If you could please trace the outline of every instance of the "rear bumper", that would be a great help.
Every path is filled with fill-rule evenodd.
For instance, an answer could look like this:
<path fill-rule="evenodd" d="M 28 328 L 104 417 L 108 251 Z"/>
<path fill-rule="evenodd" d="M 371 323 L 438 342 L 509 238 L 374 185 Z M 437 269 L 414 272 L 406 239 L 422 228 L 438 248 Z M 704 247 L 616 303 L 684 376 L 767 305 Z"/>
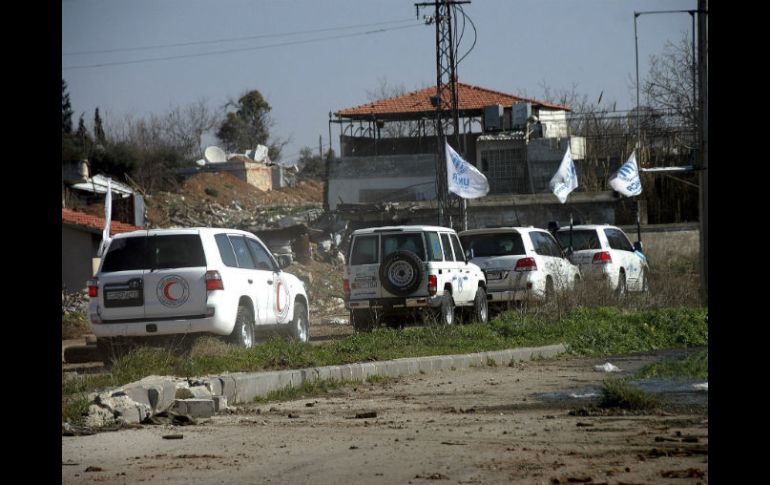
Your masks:
<path fill-rule="evenodd" d="M 487 297 L 488 301 L 493 303 L 502 302 L 520 301 L 532 298 L 536 294 L 530 290 L 524 289 L 519 289 L 496 291 L 487 289 Z"/>
<path fill-rule="evenodd" d="M 228 325 L 216 317 L 205 317 L 201 318 L 183 318 L 171 320 L 144 320 L 128 323 L 90 323 L 96 337 L 138 337 L 160 335 L 169 335 L 204 332 L 222 335 L 229 335 L 232 331 L 233 322 Z"/>
<path fill-rule="evenodd" d="M 438 307 L 441 303 L 441 296 L 423 296 L 417 297 L 402 298 L 398 297 L 355 300 L 350 300 L 345 302 L 346 308 L 350 310 L 367 309 L 373 308 L 386 310 L 395 310 L 426 307 Z"/>

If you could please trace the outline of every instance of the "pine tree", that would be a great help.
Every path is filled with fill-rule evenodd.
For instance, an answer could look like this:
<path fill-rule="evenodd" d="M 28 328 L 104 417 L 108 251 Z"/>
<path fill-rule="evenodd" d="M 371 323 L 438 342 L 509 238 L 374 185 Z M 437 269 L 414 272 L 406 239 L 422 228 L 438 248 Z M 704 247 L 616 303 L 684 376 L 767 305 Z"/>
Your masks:
<path fill-rule="evenodd" d="M 99 113 L 99 109 L 98 106 L 95 110 L 94 119 L 94 134 L 96 142 L 102 146 L 106 146 L 106 136 L 103 127 L 102 120 Z"/>
<path fill-rule="evenodd" d="M 67 86 L 66 81 L 62 78 L 62 134 L 72 134 L 72 118 L 73 112 L 69 96 L 67 92 Z"/>

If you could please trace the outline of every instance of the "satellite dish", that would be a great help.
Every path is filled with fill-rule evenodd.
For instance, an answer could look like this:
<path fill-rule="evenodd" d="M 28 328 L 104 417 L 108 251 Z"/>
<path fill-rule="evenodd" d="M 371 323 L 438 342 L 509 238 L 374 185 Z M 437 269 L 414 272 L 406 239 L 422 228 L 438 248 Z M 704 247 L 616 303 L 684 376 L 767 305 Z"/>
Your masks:
<path fill-rule="evenodd" d="M 204 157 L 207 163 L 211 164 L 220 163 L 224 163 L 226 160 L 226 155 L 224 151 L 220 148 L 216 146 L 210 146 L 205 149 L 204 153 Z"/>
<path fill-rule="evenodd" d="M 202 166 L 201 167 L 206 165 L 206 160 L 204 159 L 200 159 L 195 162 L 198 166 Z"/>
<path fill-rule="evenodd" d="M 256 161 L 264 161 L 268 154 L 268 147 L 267 147 L 263 145 L 258 145 L 256 149 L 254 150 L 254 154 L 253 159 Z"/>

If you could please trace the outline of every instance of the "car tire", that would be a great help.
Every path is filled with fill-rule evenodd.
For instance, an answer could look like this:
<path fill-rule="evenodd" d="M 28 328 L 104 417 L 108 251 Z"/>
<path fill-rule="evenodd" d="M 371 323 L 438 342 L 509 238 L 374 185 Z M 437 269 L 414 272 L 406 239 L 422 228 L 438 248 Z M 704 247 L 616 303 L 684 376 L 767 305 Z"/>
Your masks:
<path fill-rule="evenodd" d="M 309 329 L 307 309 L 304 303 L 300 301 L 296 301 L 294 307 L 294 315 L 291 324 L 291 330 L 292 336 L 301 342 L 308 342 L 310 338 L 309 335 Z"/>
<path fill-rule="evenodd" d="M 455 304 L 451 294 L 445 293 L 442 298 L 441 303 L 437 311 L 437 320 L 440 325 L 453 325 L 455 322 Z"/>
<path fill-rule="evenodd" d="M 650 291 L 649 280 L 647 276 L 647 271 L 643 271 L 641 276 L 642 280 L 640 287 L 640 291 L 643 293 L 649 293 Z"/>
<path fill-rule="evenodd" d="M 473 313 L 475 320 L 479 323 L 486 324 L 489 320 L 489 309 L 486 291 L 483 287 L 478 287 L 474 300 L 474 313 Z"/>
<path fill-rule="evenodd" d="M 555 292 L 553 280 L 549 275 L 546 279 L 545 292 L 544 298 L 546 303 L 548 303 L 554 300 Z"/>
<path fill-rule="evenodd" d="M 385 258 L 380 265 L 379 274 L 379 278 L 383 288 L 392 294 L 398 296 L 406 296 L 417 290 L 424 279 L 425 275 L 423 264 L 419 257 L 414 253 L 410 251 L 394 251 Z"/>
<path fill-rule="evenodd" d="M 619 275 L 618 282 L 615 292 L 617 297 L 621 298 L 625 296 L 627 291 L 625 272 L 621 272 Z"/>
<path fill-rule="evenodd" d="M 369 310 L 351 310 L 350 315 L 350 321 L 355 331 L 360 332 L 371 332 L 375 326 L 376 322 L 375 315 Z"/>
<path fill-rule="evenodd" d="M 251 315 L 251 311 L 248 307 L 241 305 L 238 309 L 236 320 L 233 330 L 229 338 L 229 342 L 239 347 L 248 349 L 254 347 L 255 337 L 255 332 L 253 320 Z"/>

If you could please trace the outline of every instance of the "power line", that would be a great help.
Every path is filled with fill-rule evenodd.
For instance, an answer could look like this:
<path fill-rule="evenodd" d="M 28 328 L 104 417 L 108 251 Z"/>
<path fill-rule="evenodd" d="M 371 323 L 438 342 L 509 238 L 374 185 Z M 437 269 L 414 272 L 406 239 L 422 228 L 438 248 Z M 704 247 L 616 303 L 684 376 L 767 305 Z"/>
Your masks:
<path fill-rule="evenodd" d="M 420 24 L 380 29 L 357 33 L 339 35 L 298 41 L 294 41 L 244 48 L 222 50 L 202 53 L 140 59 L 129 61 L 121 61 L 93 64 L 62 67 L 62 70 L 68 70 L 94 68 L 121 65 L 135 64 L 148 62 L 163 61 L 186 58 L 200 57 L 214 55 L 259 50 L 276 47 L 305 44 L 323 41 L 354 37 L 387 32 L 422 26 Z"/>
<path fill-rule="evenodd" d="M 225 38 L 202 41 L 162 44 L 158 44 L 146 46 L 84 51 L 68 52 L 61 53 L 64 56 L 70 56 L 94 54 L 122 52 L 147 50 L 174 47 L 211 44 L 276 37 L 283 37 L 290 36 L 350 29 L 402 23 L 415 21 L 412 19 L 404 19 L 390 21 L 337 27 L 271 34 L 265 34 L 250 36 Z"/>

